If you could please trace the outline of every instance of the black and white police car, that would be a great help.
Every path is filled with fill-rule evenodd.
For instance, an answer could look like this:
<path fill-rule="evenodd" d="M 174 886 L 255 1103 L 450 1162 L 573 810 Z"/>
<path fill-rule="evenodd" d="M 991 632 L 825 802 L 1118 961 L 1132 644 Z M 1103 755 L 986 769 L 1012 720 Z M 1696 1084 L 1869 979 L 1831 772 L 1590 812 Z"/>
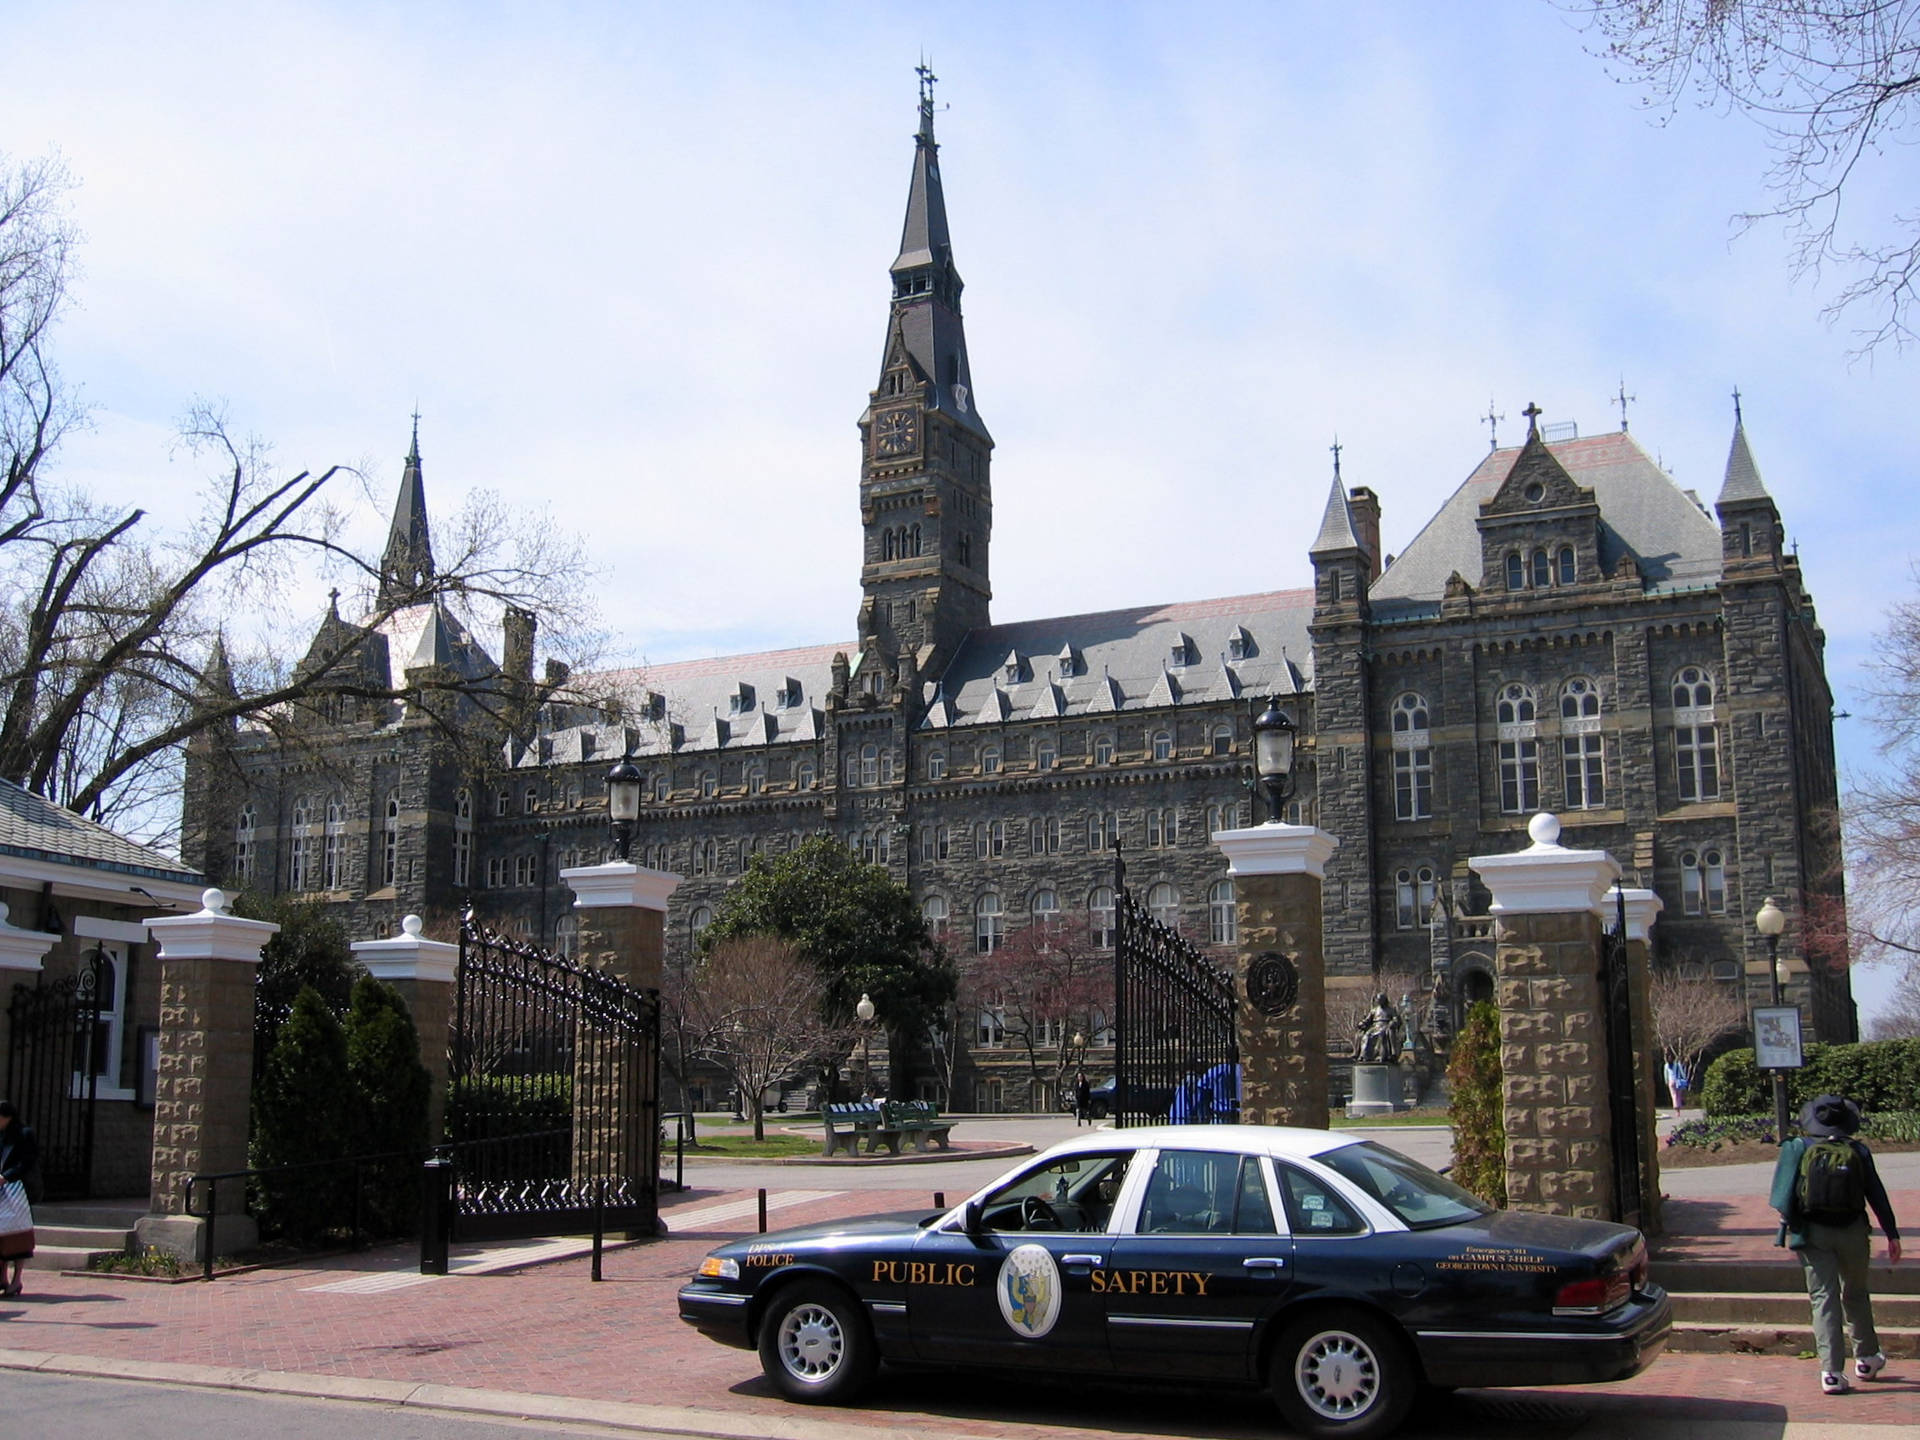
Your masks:
<path fill-rule="evenodd" d="M 1384 1146 L 1331 1132 L 1250 1126 L 1177 1126 L 1084 1134 L 1055 1146 L 945 1213 L 870 1218 L 797 1228 L 727 1244 L 712 1252 L 679 1293 L 679 1316 L 715 1340 L 758 1351 L 766 1375 L 790 1399 L 834 1404 L 855 1399 L 881 1361 L 1269 1387 L 1289 1424 L 1309 1436 L 1367 1437 L 1389 1433 L 1404 1419 L 1419 1387 L 1534 1386 L 1612 1381 L 1640 1373 L 1663 1348 L 1671 1327 L 1670 1299 L 1650 1282 L 1642 1235 L 1622 1225 L 1491 1209 L 1450 1181 Z"/>

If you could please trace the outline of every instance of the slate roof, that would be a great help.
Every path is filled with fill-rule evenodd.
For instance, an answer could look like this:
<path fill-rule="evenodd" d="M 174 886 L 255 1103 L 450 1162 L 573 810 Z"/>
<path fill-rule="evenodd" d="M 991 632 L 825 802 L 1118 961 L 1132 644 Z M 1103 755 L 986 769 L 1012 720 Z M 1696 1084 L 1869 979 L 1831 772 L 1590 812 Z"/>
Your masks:
<path fill-rule="evenodd" d="M 1770 499 L 1753 458 L 1745 435 L 1743 422 L 1736 422 L 1723 482 L 1717 503 L 1723 504 Z"/>
<path fill-rule="evenodd" d="M 1332 487 L 1317 536 L 1309 549 L 1310 556 L 1363 549 L 1354 529 L 1346 491 L 1337 473 L 1332 480 Z"/>
<path fill-rule="evenodd" d="M 1631 435 L 1616 432 L 1550 444 L 1548 449 L 1579 485 L 1592 489 L 1601 514 L 1600 566 L 1609 574 L 1622 554 L 1633 554 L 1653 592 L 1715 584 L 1720 577 L 1721 541 L 1717 523 L 1651 459 Z M 1448 577 L 1456 571 L 1476 587 L 1482 576 L 1482 550 L 1477 522 L 1481 504 L 1496 494 L 1522 450 L 1516 447 L 1491 451 L 1368 591 L 1377 619 L 1432 611 L 1442 597 Z"/>
<path fill-rule="evenodd" d="M 374 628 L 377 634 L 385 637 L 389 670 L 386 682 L 396 689 L 404 687 L 406 668 L 446 663 L 467 678 L 480 679 L 497 672 L 498 665 L 460 619 L 443 605 L 435 602 L 400 608 Z"/>
<path fill-rule="evenodd" d="M 99 824 L 8 781 L 0 779 L 0 853 L 85 868 L 182 883 L 198 883 L 204 878 L 183 864 L 150 847 L 132 841 Z"/>

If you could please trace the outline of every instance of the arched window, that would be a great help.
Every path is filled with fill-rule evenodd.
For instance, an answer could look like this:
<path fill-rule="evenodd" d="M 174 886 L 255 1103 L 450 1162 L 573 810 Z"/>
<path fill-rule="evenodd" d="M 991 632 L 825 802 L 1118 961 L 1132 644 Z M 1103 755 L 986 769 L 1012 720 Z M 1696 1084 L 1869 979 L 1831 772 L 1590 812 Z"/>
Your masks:
<path fill-rule="evenodd" d="M 454 847 L 453 882 L 456 887 L 470 886 L 473 854 L 473 795 L 471 789 L 463 788 L 456 792 L 454 810 Z"/>
<path fill-rule="evenodd" d="M 935 750 L 929 751 L 927 759 L 927 777 L 929 781 L 937 781 L 945 779 L 947 762 L 944 750 Z"/>
<path fill-rule="evenodd" d="M 711 770 L 702 770 L 699 783 L 700 793 L 703 798 L 713 798 L 717 793 L 717 774 Z"/>
<path fill-rule="evenodd" d="M 1214 883 L 1209 890 L 1208 897 L 1210 941 L 1217 945 L 1236 944 L 1238 939 L 1236 898 L 1233 882 L 1228 878 Z"/>
<path fill-rule="evenodd" d="M 1604 739 L 1601 730 L 1601 697 L 1597 686 L 1589 677 L 1575 676 L 1564 683 L 1560 699 L 1565 806 L 1569 809 L 1601 808 L 1605 802 Z"/>
<path fill-rule="evenodd" d="M 1505 565 L 1506 588 L 1510 591 L 1519 591 L 1525 588 L 1525 573 L 1523 559 L 1517 551 L 1507 554 Z"/>
<path fill-rule="evenodd" d="M 1034 923 L 1045 926 L 1051 926 L 1057 923 L 1060 911 L 1058 896 L 1056 890 L 1049 886 L 1043 886 L 1033 893 L 1030 903 L 1030 913 Z"/>
<path fill-rule="evenodd" d="M 918 558 L 922 553 L 923 540 L 922 535 L 922 527 L 918 524 L 914 524 L 911 529 L 911 555 Z"/>
<path fill-rule="evenodd" d="M 796 787 L 801 790 L 808 790 L 814 788 L 816 781 L 816 767 L 812 760 L 802 760 L 796 768 Z"/>
<path fill-rule="evenodd" d="M 1115 756 L 1115 740 L 1109 733 L 1096 736 L 1094 743 L 1094 759 L 1096 764 L 1108 765 L 1113 763 Z"/>
<path fill-rule="evenodd" d="M 1147 848 L 1158 848 L 1163 844 L 1162 829 L 1162 815 L 1159 809 L 1149 808 L 1145 813 L 1145 844 Z"/>
<path fill-rule="evenodd" d="M 748 767 L 746 771 L 746 790 L 748 795 L 755 796 L 759 795 L 764 791 L 765 783 L 765 772 L 762 766 L 755 764 Z"/>
<path fill-rule="evenodd" d="M 1437 895 L 1437 879 L 1435 870 L 1430 866 L 1421 866 L 1416 869 L 1404 868 L 1396 873 L 1396 916 L 1399 929 L 1413 929 L 1426 925 L 1430 920 Z"/>
<path fill-rule="evenodd" d="M 1002 752 L 997 745 L 984 746 L 981 752 L 980 771 L 983 775 L 997 774 L 1000 770 L 1002 762 Z"/>
<path fill-rule="evenodd" d="M 1004 933 L 1000 896 L 991 892 L 980 897 L 976 904 L 976 954 L 990 954 L 997 950 L 1003 941 Z"/>
<path fill-rule="evenodd" d="M 256 851 L 256 812 L 253 803 L 247 803 L 241 807 L 235 822 L 234 843 L 232 867 L 235 878 L 243 884 L 249 883 L 253 880 Z"/>
<path fill-rule="evenodd" d="M 1686 802 L 1716 800 L 1721 792 L 1717 729 L 1714 707 L 1715 691 L 1712 677 L 1703 668 L 1689 666 L 1677 673 L 1672 686 L 1676 785 L 1679 799 Z"/>
<path fill-rule="evenodd" d="M 1215 727 L 1212 736 L 1211 747 L 1213 756 L 1217 758 L 1231 756 L 1234 748 L 1234 733 L 1232 725 L 1223 723 Z"/>
<path fill-rule="evenodd" d="M 1173 754 L 1173 739 L 1171 733 L 1166 731 L 1156 731 L 1151 738 L 1151 748 L 1152 758 L 1156 761 L 1166 761 L 1171 759 Z"/>
<path fill-rule="evenodd" d="M 922 913 L 934 938 L 939 939 L 947 934 L 949 923 L 949 904 L 943 896 L 927 896 L 922 903 Z"/>
<path fill-rule="evenodd" d="M 389 791 L 384 806 L 380 873 L 382 886 L 394 886 L 397 881 L 397 859 L 400 809 L 398 791 Z"/>
<path fill-rule="evenodd" d="M 329 891 L 341 888 L 344 882 L 345 813 L 343 800 L 337 796 L 330 796 L 327 803 L 322 861 L 321 888 Z"/>
<path fill-rule="evenodd" d="M 1402 820 L 1426 819 L 1432 816 L 1433 769 L 1428 705 L 1424 696 L 1414 692 L 1406 692 L 1397 697 L 1390 708 L 1390 718 L 1396 818 Z"/>
<path fill-rule="evenodd" d="M 570 958 L 577 954 L 579 925 L 577 916 L 566 912 L 556 919 L 554 929 L 554 950 L 561 955 Z"/>
<path fill-rule="evenodd" d="M 689 942 L 697 949 L 703 933 L 713 922 L 714 914 L 710 907 L 702 905 L 695 908 L 689 916 L 688 925 Z"/>
<path fill-rule="evenodd" d="M 1533 587 L 1539 589 L 1548 588 L 1551 584 L 1551 569 L 1548 553 L 1544 550 L 1536 550 L 1532 555 L 1530 579 Z"/>
<path fill-rule="evenodd" d="M 654 776 L 653 791 L 655 802 L 664 804 L 669 800 L 671 792 L 671 783 L 668 775 L 664 771 Z"/>
<path fill-rule="evenodd" d="M 1727 903 L 1724 851 L 1717 846 L 1682 852 L 1680 859 L 1682 886 L 1683 912 L 1688 915 L 1718 915 L 1726 913 Z"/>
<path fill-rule="evenodd" d="M 538 806 L 538 787 L 530 784 L 525 787 L 523 793 L 522 814 L 529 815 L 536 813 Z"/>
<path fill-rule="evenodd" d="M 1169 882 L 1158 882 L 1149 888 L 1147 895 L 1147 909 L 1152 917 L 1170 929 L 1178 930 L 1180 904 L 1178 890 Z"/>
<path fill-rule="evenodd" d="M 1498 769 L 1502 812 L 1516 814 L 1533 812 L 1539 808 L 1539 768 L 1535 693 L 1528 685 L 1513 683 L 1500 690 L 1496 705 Z"/>
<path fill-rule="evenodd" d="M 862 786 L 871 787 L 878 785 L 880 781 L 879 764 L 879 747 L 875 744 L 870 743 L 862 746 L 860 753 L 860 767 L 859 782 Z"/>
<path fill-rule="evenodd" d="M 1102 886 L 1092 889 L 1088 899 L 1089 929 L 1092 942 L 1098 949 L 1110 949 L 1114 943 L 1115 919 L 1115 895 L 1111 887 Z"/>
<path fill-rule="evenodd" d="M 1037 771 L 1045 772 L 1053 769 L 1056 763 L 1057 753 L 1054 741 L 1050 738 L 1042 737 L 1035 744 L 1035 767 Z"/>
<path fill-rule="evenodd" d="M 894 531 L 889 528 L 883 532 L 883 561 L 890 561 L 894 559 Z"/>
<path fill-rule="evenodd" d="M 1563 546 L 1558 550 L 1556 558 L 1557 578 L 1559 585 L 1569 585 L 1575 583 L 1577 574 L 1575 550 L 1570 546 Z"/>

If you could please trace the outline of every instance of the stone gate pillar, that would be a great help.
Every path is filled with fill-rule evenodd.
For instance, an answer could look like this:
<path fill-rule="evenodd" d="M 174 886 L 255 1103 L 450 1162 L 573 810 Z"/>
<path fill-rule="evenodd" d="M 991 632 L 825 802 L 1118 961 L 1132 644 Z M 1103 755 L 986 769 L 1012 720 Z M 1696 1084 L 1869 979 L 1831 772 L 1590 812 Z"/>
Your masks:
<path fill-rule="evenodd" d="M 1214 833 L 1213 841 L 1227 856 L 1235 890 L 1239 944 L 1235 967 L 1243 1122 L 1324 1129 L 1330 1123 L 1322 923 L 1322 891 L 1326 862 L 1339 841 L 1316 827 L 1270 823 Z"/>
<path fill-rule="evenodd" d="M 459 951 L 458 945 L 423 938 L 421 917 L 410 914 L 403 918 L 401 935 L 389 939 L 355 942 L 350 948 L 372 977 L 394 987 L 408 1008 L 418 1035 L 420 1059 L 431 1081 L 427 1134 L 429 1143 L 437 1142 L 443 1135 L 446 1094 L 449 1075 L 449 1043 Z"/>
<path fill-rule="evenodd" d="M 1474 857 L 1468 862 L 1492 892 L 1498 1005 L 1501 1024 L 1507 1195 L 1511 1208 L 1599 1219 L 1612 1216 L 1613 1173 L 1600 970 L 1600 901 L 1622 872 L 1604 850 L 1569 850 L 1559 845 L 1558 818 L 1545 813 L 1534 816 L 1527 827 L 1534 844 L 1519 853 Z"/>
<path fill-rule="evenodd" d="M 1663 1081 L 1662 1055 L 1654 1026 L 1650 979 L 1650 930 L 1665 904 L 1652 889 L 1622 888 L 1616 885 L 1601 901 L 1602 925 L 1611 925 L 1619 912 L 1619 899 L 1624 893 L 1629 984 L 1631 1000 L 1641 1186 L 1641 1229 L 1649 1234 L 1661 1233 L 1657 1096 Z"/>
<path fill-rule="evenodd" d="M 579 957 L 585 963 L 612 974 L 628 984 L 643 989 L 658 989 L 662 982 L 667 902 L 681 877 L 623 861 L 595 866 L 563 869 L 560 878 L 573 889 L 579 927 Z"/>
<path fill-rule="evenodd" d="M 138 1241 L 192 1259 L 203 1258 L 205 1219 L 186 1213 L 186 1187 L 191 1175 L 242 1170 L 248 1166 L 256 972 L 262 948 L 280 926 L 226 914 L 227 896 L 210 887 L 197 914 L 156 916 L 145 922 L 160 944 L 160 1029 L 151 1175 L 151 1213 L 136 1225 Z M 250 1248 L 258 1235 L 244 1209 L 246 1185 L 232 1181 L 218 1190 L 219 1245 L 224 1251 Z"/>

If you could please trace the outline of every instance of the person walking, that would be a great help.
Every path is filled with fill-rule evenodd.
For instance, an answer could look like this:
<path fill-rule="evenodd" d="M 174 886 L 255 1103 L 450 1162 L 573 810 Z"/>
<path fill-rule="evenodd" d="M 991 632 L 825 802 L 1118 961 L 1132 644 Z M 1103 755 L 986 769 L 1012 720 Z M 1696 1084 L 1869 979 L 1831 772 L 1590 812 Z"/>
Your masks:
<path fill-rule="evenodd" d="M 1091 1086 L 1084 1069 L 1077 1072 L 1074 1087 L 1074 1101 L 1076 1117 L 1076 1126 L 1089 1123 L 1091 1116 Z"/>
<path fill-rule="evenodd" d="M 1681 1061 L 1677 1059 L 1668 1062 L 1666 1069 L 1666 1076 L 1672 1096 L 1674 1110 L 1678 1111 L 1685 1108 L 1689 1077 L 1686 1065 Z"/>
<path fill-rule="evenodd" d="M 1773 1179 L 1770 1202 L 1783 1218 L 1777 1243 L 1794 1249 L 1802 1264 L 1810 1299 L 1824 1394 L 1845 1394 L 1852 1388 L 1845 1368 L 1847 1332 L 1851 1332 L 1854 1377 L 1866 1382 L 1878 1379 L 1887 1364 L 1874 1324 L 1869 1288 L 1870 1234 L 1867 1213 L 1870 1208 L 1886 1239 L 1891 1263 L 1902 1259 L 1901 1244 L 1888 1196 L 1867 1146 L 1853 1137 L 1862 1119 L 1858 1107 L 1840 1095 L 1821 1095 L 1808 1102 L 1799 1116 L 1802 1134 L 1783 1143 Z"/>
<path fill-rule="evenodd" d="M 23 1289 L 22 1276 L 26 1260 L 34 1255 L 35 1241 L 30 1203 L 38 1195 L 38 1144 L 32 1130 L 22 1122 L 12 1101 L 0 1101 L 0 1294 L 17 1297 Z"/>

